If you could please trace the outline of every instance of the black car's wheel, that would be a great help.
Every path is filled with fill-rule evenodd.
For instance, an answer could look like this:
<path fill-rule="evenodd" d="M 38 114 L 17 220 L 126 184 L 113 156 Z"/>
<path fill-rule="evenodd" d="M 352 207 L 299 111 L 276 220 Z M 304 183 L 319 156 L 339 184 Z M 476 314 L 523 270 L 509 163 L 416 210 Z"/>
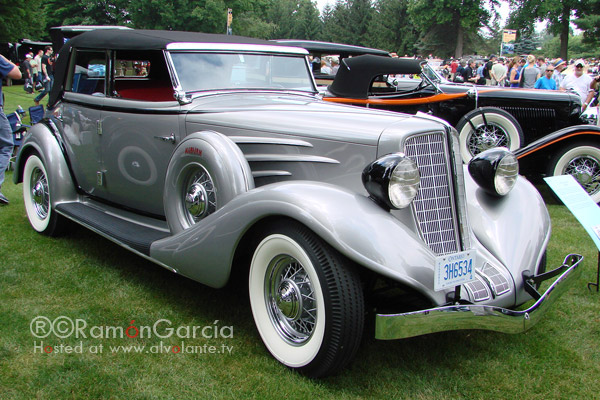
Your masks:
<path fill-rule="evenodd" d="M 364 324 L 364 300 L 359 278 L 346 259 L 299 223 L 281 221 L 270 226 L 259 235 L 250 266 L 249 281 L 249 294 L 253 316 L 261 338 L 272 355 L 283 364 L 311 377 L 321 377 L 337 372 L 352 359 L 360 343 Z"/>
<path fill-rule="evenodd" d="M 554 155 L 549 164 L 547 173 L 549 176 L 566 175 L 572 175 L 586 191 L 596 203 L 600 203 L 600 149 L 598 145 L 591 142 L 578 142 L 570 145 L 559 151 Z"/>
<path fill-rule="evenodd" d="M 505 147 L 512 151 L 520 148 L 523 142 L 523 134 L 521 126 L 515 118 L 510 114 L 502 109 L 490 107 L 481 107 L 470 112 L 463 116 L 459 121 L 456 128 L 459 134 L 461 154 L 464 162 L 468 162 L 474 156 L 485 150 L 496 147 Z"/>
<path fill-rule="evenodd" d="M 23 177 L 23 196 L 26 213 L 32 227 L 38 232 L 50 236 L 56 236 L 62 233 L 67 222 L 64 218 L 56 213 L 52 206 L 50 186 L 47 172 L 43 162 L 37 155 L 33 154 L 28 157 L 25 163 Z"/>

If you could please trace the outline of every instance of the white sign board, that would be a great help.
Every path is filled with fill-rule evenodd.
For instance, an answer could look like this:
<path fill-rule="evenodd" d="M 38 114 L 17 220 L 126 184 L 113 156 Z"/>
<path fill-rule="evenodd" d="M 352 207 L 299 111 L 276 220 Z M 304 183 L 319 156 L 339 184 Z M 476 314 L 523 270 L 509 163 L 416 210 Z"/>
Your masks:
<path fill-rule="evenodd" d="M 600 209 L 578 182 L 570 175 L 562 175 L 560 176 L 548 177 L 544 178 L 545 181 L 586 230 L 600 251 Z"/>

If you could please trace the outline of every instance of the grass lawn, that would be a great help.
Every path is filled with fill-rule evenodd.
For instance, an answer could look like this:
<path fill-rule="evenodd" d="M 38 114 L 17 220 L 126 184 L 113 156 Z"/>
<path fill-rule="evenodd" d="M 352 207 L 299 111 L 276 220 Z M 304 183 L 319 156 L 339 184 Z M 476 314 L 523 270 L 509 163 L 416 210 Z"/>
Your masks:
<path fill-rule="evenodd" d="M 599 398 L 600 354 L 600 299 L 598 293 L 587 291 L 587 283 L 596 279 L 597 252 L 591 240 L 566 209 L 548 200 L 554 228 L 548 252 L 548 268 L 558 266 L 567 253 L 578 252 L 586 256 L 582 278 L 553 308 L 538 325 L 524 334 L 510 335 L 483 331 L 462 331 L 441 333 L 398 341 L 377 341 L 367 332 L 355 361 L 337 376 L 318 381 L 305 378 L 283 367 L 268 354 L 255 329 L 245 293 L 238 289 L 214 290 L 171 273 L 78 226 L 74 226 L 66 236 L 56 239 L 39 235 L 29 226 L 22 202 L 22 185 L 13 185 L 10 171 L 2 190 L 12 203 L 0 209 L 0 399 L 126 398 L 131 399 L 242 398 L 275 399 L 585 399 Z M 44 323 L 38 316 L 53 320 L 64 317 L 58 327 L 69 331 L 68 319 L 75 320 L 87 337 L 71 335 L 62 339 L 53 334 L 43 338 L 34 337 L 30 330 L 32 322 Z M 21 85 L 5 89 L 8 113 L 19 104 L 25 109 L 33 103 L 33 96 L 24 94 Z M 141 330 L 161 320 L 158 334 L 167 335 L 167 328 L 180 328 L 180 337 L 137 336 L 130 324 Z M 105 327 L 122 329 L 124 336 L 115 338 Z M 201 327 L 195 338 L 185 336 L 193 326 Z"/>

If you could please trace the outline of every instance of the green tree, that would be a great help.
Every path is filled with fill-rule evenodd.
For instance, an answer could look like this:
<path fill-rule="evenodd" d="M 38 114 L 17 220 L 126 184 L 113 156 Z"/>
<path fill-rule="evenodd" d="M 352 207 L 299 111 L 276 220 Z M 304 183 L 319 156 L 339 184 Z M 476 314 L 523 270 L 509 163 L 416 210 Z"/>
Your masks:
<path fill-rule="evenodd" d="M 580 13 L 580 17 L 575 20 L 577 27 L 583 31 L 583 38 L 584 43 L 595 45 L 597 48 L 600 44 L 600 0 L 588 0 L 585 4 L 586 6 L 585 13 Z M 594 57 L 598 57 L 597 53 Z"/>
<path fill-rule="evenodd" d="M 39 28 L 44 26 L 44 14 L 41 9 L 42 0 L 0 0 L 0 10 L 3 10 L 0 14 L 0 42 L 15 42 L 21 39 L 27 38 L 37 40 L 44 38 L 44 32 Z"/>
<path fill-rule="evenodd" d="M 415 45 L 418 39 L 418 33 L 415 27 L 409 23 L 408 4 L 408 0 L 378 0 L 375 4 L 375 9 L 368 28 L 367 37 L 367 45 L 371 47 L 383 49 L 403 55 L 405 54 L 412 55 L 417 51 Z"/>
<path fill-rule="evenodd" d="M 469 1 L 457 0 L 410 0 L 409 7 L 409 14 L 412 21 L 420 32 L 420 48 L 440 55 L 447 54 L 451 48 L 455 57 L 461 57 L 466 44 L 472 42 L 477 39 L 478 31 L 487 25 L 496 14 L 495 9 L 499 4 L 499 0 L 473 0 Z"/>
<path fill-rule="evenodd" d="M 348 9 L 349 11 L 348 16 L 350 24 L 349 29 L 351 30 L 353 39 L 348 43 L 352 44 L 365 46 L 368 45 L 367 35 L 373 12 L 374 11 L 371 5 L 371 0 L 348 0 Z"/>
<path fill-rule="evenodd" d="M 322 27 L 322 23 L 319 17 L 319 12 L 315 4 L 308 0 L 274 0 L 267 11 L 267 22 L 274 25 L 274 29 L 272 38 L 277 39 L 299 39 L 314 40 L 320 37 Z"/>
<path fill-rule="evenodd" d="M 520 30 L 525 30 L 525 35 L 529 35 L 533 21 L 548 21 L 548 30 L 553 34 L 559 36 L 560 40 L 560 57 L 564 59 L 568 59 L 568 45 L 570 29 L 571 15 L 583 17 L 587 8 L 583 0 L 511 0 L 512 7 L 516 10 L 512 14 L 510 22 Z"/>
<path fill-rule="evenodd" d="M 78 0 L 43 0 L 43 7 L 46 17 L 46 27 L 44 30 L 44 36 L 48 36 L 49 28 L 64 25 L 125 25 L 129 19 L 128 1 L 124 0 L 102 1 Z"/>

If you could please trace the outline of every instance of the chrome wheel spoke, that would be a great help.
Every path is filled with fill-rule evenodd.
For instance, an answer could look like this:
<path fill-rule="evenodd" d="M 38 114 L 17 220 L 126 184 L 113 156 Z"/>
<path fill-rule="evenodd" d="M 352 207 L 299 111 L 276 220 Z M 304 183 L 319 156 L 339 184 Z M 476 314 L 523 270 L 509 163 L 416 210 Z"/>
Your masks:
<path fill-rule="evenodd" d="M 191 226 L 192 225 L 214 212 L 217 207 L 216 192 L 212 178 L 204 168 L 197 166 L 194 172 L 190 173 L 182 188 L 184 192 L 182 197 L 183 207 L 186 218 Z"/>
<path fill-rule="evenodd" d="M 510 135 L 500 126 L 493 123 L 489 123 L 486 125 L 481 125 L 477 126 L 468 139 L 467 144 L 468 149 L 472 155 L 476 155 L 485 150 L 496 147 L 510 147 Z"/>
<path fill-rule="evenodd" d="M 581 156 L 575 158 L 569 162 L 565 168 L 564 173 L 573 176 L 578 181 L 588 194 L 592 195 L 598 193 L 600 190 L 600 162 L 597 160 L 589 156 Z"/>
<path fill-rule="evenodd" d="M 267 274 L 265 278 L 265 299 L 272 323 L 280 336 L 287 342 L 294 345 L 300 345 L 310 338 L 315 328 L 317 317 L 316 301 L 312 283 L 303 266 L 295 258 L 285 255 L 281 255 L 274 258 L 269 265 Z"/>

